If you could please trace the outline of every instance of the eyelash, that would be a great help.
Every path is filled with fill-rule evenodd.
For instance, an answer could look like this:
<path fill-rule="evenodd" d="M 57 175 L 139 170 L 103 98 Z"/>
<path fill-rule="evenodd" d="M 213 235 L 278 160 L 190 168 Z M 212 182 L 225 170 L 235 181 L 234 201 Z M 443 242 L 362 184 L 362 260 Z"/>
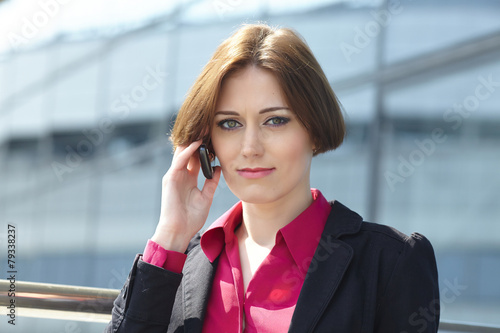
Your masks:
<path fill-rule="evenodd" d="M 229 131 L 239 127 L 240 126 L 229 127 L 224 126 L 227 125 L 228 122 L 234 122 L 238 125 L 242 125 L 239 122 L 233 119 L 226 119 L 219 121 L 217 124 L 217 126 L 224 130 L 228 130 Z"/>
<path fill-rule="evenodd" d="M 235 129 L 241 127 L 241 125 L 237 120 L 228 118 L 230 119 L 225 119 L 218 122 L 217 126 L 224 130 L 230 131 Z M 279 123 L 275 124 L 269 124 L 269 126 L 273 127 L 277 127 L 282 126 L 286 124 L 290 121 L 290 118 L 279 116 L 275 116 L 268 119 L 263 123 L 266 124 L 274 120 L 279 120 Z M 231 127 L 226 127 L 226 126 L 228 122 L 235 122 L 237 126 Z"/>
<path fill-rule="evenodd" d="M 265 124 L 266 123 L 268 123 L 273 120 L 277 120 L 276 119 L 280 121 L 278 124 L 270 124 L 270 126 L 276 127 L 281 126 L 287 124 L 290 120 L 290 118 L 280 116 L 276 116 L 266 120 Z"/>

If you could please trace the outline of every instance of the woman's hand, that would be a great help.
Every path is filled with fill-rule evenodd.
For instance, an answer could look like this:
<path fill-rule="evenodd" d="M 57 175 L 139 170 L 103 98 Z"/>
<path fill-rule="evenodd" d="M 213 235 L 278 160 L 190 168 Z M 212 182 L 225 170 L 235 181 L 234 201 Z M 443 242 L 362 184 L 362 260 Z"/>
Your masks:
<path fill-rule="evenodd" d="M 209 211 L 220 177 L 221 171 L 221 167 L 216 167 L 212 179 L 206 179 L 203 187 L 201 191 L 197 188 L 197 180 L 200 168 L 200 162 L 197 150 L 202 142 L 199 140 L 187 146 L 178 147 L 175 151 L 171 166 L 162 179 L 162 191 L 160 219 L 155 232 L 151 239 L 166 249 L 179 252 L 185 252 L 190 240 L 203 226 L 207 218 Z"/>

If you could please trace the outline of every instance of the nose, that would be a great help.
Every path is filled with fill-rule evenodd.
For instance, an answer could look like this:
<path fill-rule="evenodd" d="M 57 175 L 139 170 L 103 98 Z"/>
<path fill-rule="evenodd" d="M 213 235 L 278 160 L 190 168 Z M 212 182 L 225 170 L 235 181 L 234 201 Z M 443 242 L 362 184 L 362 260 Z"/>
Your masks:
<path fill-rule="evenodd" d="M 241 152 L 244 157 L 248 158 L 261 156 L 264 152 L 264 148 L 262 134 L 257 126 L 247 126 L 244 132 L 241 145 Z"/>

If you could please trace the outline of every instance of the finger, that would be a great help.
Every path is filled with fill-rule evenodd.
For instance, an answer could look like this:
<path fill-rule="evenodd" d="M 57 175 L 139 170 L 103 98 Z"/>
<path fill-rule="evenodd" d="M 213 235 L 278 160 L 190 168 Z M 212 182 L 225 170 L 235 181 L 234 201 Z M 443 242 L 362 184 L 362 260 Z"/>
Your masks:
<path fill-rule="evenodd" d="M 221 175 L 221 167 L 217 165 L 214 169 L 212 179 L 206 179 L 203 186 L 202 191 L 202 195 L 207 198 L 211 200 L 212 200 L 218 185 Z"/>
<path fill-rule="evenodd" d="M 202 144 L 202 140 L 200 139 L 201 140 L 194 141 L 188 145 L 178 146 L 175 151 L 173 155 L 178 157 L 183 155 L 187 155 L 189 156 Z"/>
<path fill-rule="evenodd" d="M 177 169 L 185 169 L 190 161 L 191 158 L 196 151 L 202 143 L 201 139 L 197 141 L 193 142 L 190 145 L 186 146 L 179 146 L 174 153 L 173 159 L 172 162 L 172 166 Z"/>
<path fill-rule="evenodd" d="M 201 166 L 200 157 L 198 152 L 196 150 L 191 156 L 188 163 L 187 168 L 189 172 L 194 173 L 197 175 Z"/>

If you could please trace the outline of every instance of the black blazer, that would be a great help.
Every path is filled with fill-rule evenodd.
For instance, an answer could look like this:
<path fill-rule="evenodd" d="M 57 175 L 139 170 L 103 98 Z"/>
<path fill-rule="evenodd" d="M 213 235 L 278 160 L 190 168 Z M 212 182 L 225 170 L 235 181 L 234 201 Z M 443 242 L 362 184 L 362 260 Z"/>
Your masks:
<path fill-rule="evenodd" d="M 438 276 L 434 253 L 431 245 L 425 237 L 417 233 L 407 236 L 390 227 L 362 221 L 361 217 L 340 203 L 334 202 L 319 244 L 303 284 L 290 325 L 289 332 L 379 332 L 384 333 L 437 332 L 439 320 L 439 301 Z M 201 248 L 199 234 L 191 242 L 187 251 L 188 256 L 182 274 L 173 273 L 144 262 L 137 256 L 130 274 L 120 294 L 115 301 L 111 320 L 105 332 L 201 332 L 204 315 L 217 263 L 210 263 Z"/>

